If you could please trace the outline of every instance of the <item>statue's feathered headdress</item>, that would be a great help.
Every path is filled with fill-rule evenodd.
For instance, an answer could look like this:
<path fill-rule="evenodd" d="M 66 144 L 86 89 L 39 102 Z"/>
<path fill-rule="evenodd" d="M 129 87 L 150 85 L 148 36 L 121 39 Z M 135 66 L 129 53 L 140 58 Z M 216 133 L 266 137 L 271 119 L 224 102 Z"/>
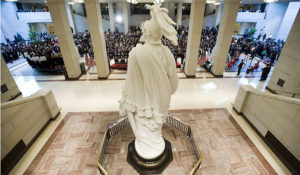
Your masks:
<path fill-rule="evenodd" d="M 154 5 L 146 5 L 146 8 L 150 10 L 151 18 L 151 19 L 142 25 L 142 28 L 144 32 L 145 28 L 150 28 L 159 32 L 162 34 L 172 42 L 172 44 L 176 45 L 177 46 L 178 45 L 177 32 L 174 27 L 175 26 L 171 26 L 176 24 L 168 15 L 168 10 L 165 8 L 161 8 L 161 3 L 154 3 Z M 146 24 L 146 23 L 148 23 L 147 27 Z"/>

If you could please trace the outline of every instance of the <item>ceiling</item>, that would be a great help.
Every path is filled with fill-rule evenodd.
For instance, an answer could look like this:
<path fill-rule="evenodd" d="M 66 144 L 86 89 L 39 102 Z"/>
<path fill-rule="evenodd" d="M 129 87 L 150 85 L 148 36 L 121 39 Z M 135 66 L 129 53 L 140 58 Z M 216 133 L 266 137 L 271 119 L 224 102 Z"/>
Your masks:
<path fill-rule="evenodd" d="M 241 0 L 243 4 L 257 4 L 264 3 L 264 1 L 262 0 Z M 18 2 L 31 3 L 44 3 L 45 0 L 18 0 Z M 193 0 L 165 0 L 165 2 L 180 2 L 189 3 Z M 127 0 L 100 0 L 101 3 L 114 2 L 123 2 Z M 300 0 L 278 0 L 278 2 L 293 2 L 300 1 Z M 149 2 L 153 2 L 153 0 L 138 0 L 138 2 L 143 2 L 141 3 Z M 225 0 L 221 0 L 221 2 L 223 1 Z"/>

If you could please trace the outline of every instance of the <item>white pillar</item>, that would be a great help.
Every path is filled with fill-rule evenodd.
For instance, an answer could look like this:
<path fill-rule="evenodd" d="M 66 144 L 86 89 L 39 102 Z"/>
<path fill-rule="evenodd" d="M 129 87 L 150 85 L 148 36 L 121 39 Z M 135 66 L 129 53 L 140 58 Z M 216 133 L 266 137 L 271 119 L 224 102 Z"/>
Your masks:
<path fill-rule="evenodd" d="M 277 63 L 272 74 L 267 86 L 267 89 L 270 89 L 275 92 L 282 95 L 298 98 L 300 98 L 300 77 L 299 79 L 300 71 L 300 57 L 299 59 L 300 51 L 299 47 L 300 45 L 300 13 L 299 10 L 288 36 Z"/>
<path fill-rule="evenodd" d="M 79 63 L 79 54 L 76 46 L 75 46 L 73 38 L 70 27 L 70 23 L 68 19 L 67 12 L 65 4 L 65 2 L 61 0 L 48 0 L 48 6 L 54 27 L 55 34 L 56 34 L 61 51 L 67 73 L 69 79 L 76 79 L 80 77 L 81 73 L 81 71 Z"/>
<path fill-rule="evenodd" d="M 213 54 L 212 58 L 213 62 L 212 70 L 211 71 L 214 76 L 219 76 L 217 77 L 223 76 L 224 68 L 225 70 L 225 65 L 230 46 L 232 38 L 233 31 L 235 26 L 236 20 L 237 15 L 240 3 L 240 0 L 225 0 L 224 3 L 220 26 L 218 33 L 216 44 L 213 50 Z"/>
<path fill-rule="evenodd" d="M 73 28 L 73 32 L 75 32 L 74 30 L 75 26 L 74 28 L 74 23 L 72 16 L 72 13 L 74 13 L 70 11 L 73 10 L 69 7 L 72 6 L 68 4 L 66 0 L 65 3 L 65 4 L 67 12 L 68 18 L 70 23 L 70 27 L 72 27 Z"/>
<path fill-rule="evenodd" d="M 163 5 L 164 8 L 168 9 L 168 5 L 170 5 L 165 1 Z"/>
<path fill-rule="evenodd" d="M 181 2 L 179 2 L 177 8 L 177 25 L 181 26 L 182 17 L 182 13 L 183 3 Z"/>
<path fill-rule="evenodd" d="M 109 12 L 110 26 L 111 33 L 112 32 L 116 31 L 115 30 L 115 15 L 114 14 L 113 3 L 111 2 L 108 3 Z"/>
<path fill-rule="evenodd" d="M 175 3 L 174 2 L 170 2 L 168 3 L 169 17 L 175 21 Z"/>
<path fill-rule="evenodd" d="M 1 65 L 1 102 L 5 102 L 16 98 L 22 94 L 19 89 L 7 66 L 1 54 L 0 53 Z"/>
<path fill-rule="evenodd" d="M 100 8 L 100 4 L 99 0 L 85 0 L 85 6 L 87 14 L 88 22 L 93 48 L 96 65 L 98 76 L 99 79 L 103 79 L 108 77 L 109 73 L 108 63 L 107 56 L 105 40 L 104 35 L 104 31 L 102 21 L 102 17 Z"/>
<path fill-rule="evenodd" d="M 129 8 L 128 10 L 129 3 L 128 5 L 127 1 L 124 1 L 123 4 L 123 16 L 124 20 L 123 18 L 124 26 L 124 32 L 127 33 L 128 33 L 129 28 L 128 21 L 128 15 L 129 17 L 128 12 Z"/>
<path fill-rule="evenodd" d="M 192 0 L 190 17 L 189 28 L 188 41 L 187 46 L 186 59 L 184 71 L 187 77 L 195 77 L 196 73 L 196 66 L 199 52 L 202 29 L 206 0 Z"/>
<path fill-rule="evenodd" d="M 214 21 L 214 26 L 216 27 L 220 22 L 222 11 L 223 4 L 219 4 L 221 5 L 217 5 L 216 8 L 215 16 Z"/>
<path fill-rule="evenodd" d="M 72 19 L 74 28 L 74 32 L 77 33 L 78 33 L 78 31 L 76 23 L 74 14 L 73 10 L 73 6 L 71 5 L 69 5 L 69 7 L 71 14 Z"/>

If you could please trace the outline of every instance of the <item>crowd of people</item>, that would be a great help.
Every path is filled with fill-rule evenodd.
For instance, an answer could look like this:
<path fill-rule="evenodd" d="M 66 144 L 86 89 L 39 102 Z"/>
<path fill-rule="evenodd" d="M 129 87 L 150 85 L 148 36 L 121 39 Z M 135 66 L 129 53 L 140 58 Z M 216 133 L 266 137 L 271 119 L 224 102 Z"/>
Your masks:
<path fill-rule="evenodd" d="M 11 62 L 22 56 L 33 61 L 40 61 L 38 62 L 49 60 L 52 58 L 62 57 L 61 54 L 59 45 L 56 36 L 45 33 L 36 34 L 36 38 L 34 42 L 18 42 L 13 44 L 1 45 L 1 52 L 6 62 Z M 258 56 L 267 63 L 272 65 L 279 55 L 284 44 L 282 40 L 276 42 L 270 39 L 260 40 L 264 38 L 250 39 L 242 37 L 240 38 L 233 38 L 231 44 L 229 51 L 229 54 L 226 67 L 229 68 L 238 62 L 240 54 L 243 53 L 251 58 Z M 140 27 L 131 26 L 129 32 L 125 34 L 117 31 L 112 32 L 108 31 L 104 34 L 106 42 L 106 49 L 109 60 L 113 59 L 116 64 L 126 64 L 131 49 L 137 45 L 142 34 Z M 202 31 L 199 53 L 199 64 L 204 65 L 209 59 L 216 42 L 218 28 L 212 27 L 205 27 Z M 175 58 L 176 62 L 178 58 L 181 58 L 181 65 L 184 64 L 186 50 L 188 37 L 188 28 L 182 26 L 176 27 L 178 34 L 178 46 L 174 46 L 169 40 L 162 36 L 162 44 L 163 44 L 169 47 Z M 93 49 L 89 32 L 86 31 L 73 34 L 74 42 L 78 49 L 80 56 L 85 58 L 85 61 L 91 63 L 94 57 Z"/>
<path fill-rule="evenodd" d="M 241 70 L 245 63 L 244 64 L 244 59 L 248 59 L 251 60 L 246 72 L 247 74 L 254 71 L 259 69 L 260 63 L 262 62 L 266 65 L 261 68 L 262 72 L 261 76 L 260 81 L 265 81 L 271 69 L 271 67 L 278 58 L 284 45 L 284 42 L 280 40 L 276 41 L 270 38 L 268 38 L 262 37 L 264 38 L 259 37 L 253 40 L 248 38 L 240 37 L 242 38 L 233 38 L 231 44 L 229 51 L 226 67 L 226 69 L 229 69 L 236 64 L 239 60 L 241 54 L 243 53 L 245 57 L 238 63 L 238 71 L 237 75 L 239 76 Z M 251 64 L 254 59 L 255 64 L 251 66 Z M 261 58 L 255 61 L 255 57 Z"/>
<path fill-rule="evenodd" d="M 38 35 L 36 35 L 36 39 L 38 39 L 34 42 L 26 42 L 24 41 L 12 44 L 4 45 L 1 46 L 1 50 L 3 57 L 4 58 L 6 62 L 11 62 L 17 59 L 21 56 L 29 58 L 33 60 L 35 60 L 42 61 L 46 59 L 50 59 L 52 57 L 56 57 L 61 56 L 60 49 L 55 35 L 50 35 L 46 33 L 41 33 Z"/>
<path fill-rule="evenodd" d="M 142 33 L 140 28 L 132 26 L 127 34 L 116 32 L 105 32 L 106 48 L 108 55 L 108 59 L 114 59 L 115 63 L 126 63 L 128 58 L 129 53 L 132 48 L 136 46 L 136 44 L 140 42 L 139 39 Z M 181 65 L 184 62 L 187 45 L 188 35 L 188 29 L 183 26 L 176 27 L 178 35 L 178 46 L 174 46 L 166 37 L 162 37 L 162 44 L 163 44 L 169 47 L 171 51 L 175 58 L 176 62 L 178 58 L 181 58 Z M 207 27 L 202 31 L 201 44 L 199 50 L 199 56 L 205 56 L 206 54 L 211 52 L 216 42 L 217 30 L 214 26 L 211 28 Z"/>
<path fill-rule="evenodd" d="M 246 39 L 242 37 L 243 38 L 233 38 L 231 44 L 229 52 L 230 56 L 233 57 L 236 55 L 241 55 L 239 54 L 244 53 L 246 55 L 250 55 L 251 59 L 257 56 L 263 60 L 267 63 L 273 64 L 278 57 L 284 44 L 284 42 L 279 40 L 277 41 L 273 41 L 272 39 L 268 39 L 263 41 L 257 40 L 252 40 Z"/>
<path fill-rule="evenodd" d="M 46 33 L 41 33 L 36 35 L 36 40 L 31 42 L 22 41 L 17 43 L 4 45 L 3 43 L 1 46 L 1 52 L 4 59 L 7 63 L 11 63 L 15 60 L 20 58 L 21 57 L 25 58 L 29 64 L 33 67 L 37 68 L 50 69 L 62 69 L 62 68 L 64 64 L 61 54 L 60 48 L 58 44 L 57 39 L 55 35 L 50 35 Z"/>

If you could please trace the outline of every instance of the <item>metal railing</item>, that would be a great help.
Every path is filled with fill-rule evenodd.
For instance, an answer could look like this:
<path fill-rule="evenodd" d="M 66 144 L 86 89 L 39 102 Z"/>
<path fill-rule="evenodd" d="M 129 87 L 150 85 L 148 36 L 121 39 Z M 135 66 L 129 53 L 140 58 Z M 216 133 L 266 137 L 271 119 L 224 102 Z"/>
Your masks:
<path fill-rule="evenodd" d="M 185 122 L 181 120 L 175 116 L 169 115 L 166 120 L 166 124 L 167 124 L 172 127 L 179 131 L 189 138 L 189 140 L 193 148 L 195 155 L 197 159 L 197 162 L 189 174 L 190 175 L 194 175 L 199 168 L 202 161 L 202 155 L 198 145 L 194 138 L 194 136 L 191 128 L 188 123 Z M 108 175 L 107 171 L 104 169 L 102 164 L 103 162 L 105 151 L 109 141 L 116 135 L 130 125 L 127 117 L 123 117 L 108 127 L 105 132 L 104 135 L 100 148 L 97 160 L 97 165 L 101 174 L 104 175 Z"/>

